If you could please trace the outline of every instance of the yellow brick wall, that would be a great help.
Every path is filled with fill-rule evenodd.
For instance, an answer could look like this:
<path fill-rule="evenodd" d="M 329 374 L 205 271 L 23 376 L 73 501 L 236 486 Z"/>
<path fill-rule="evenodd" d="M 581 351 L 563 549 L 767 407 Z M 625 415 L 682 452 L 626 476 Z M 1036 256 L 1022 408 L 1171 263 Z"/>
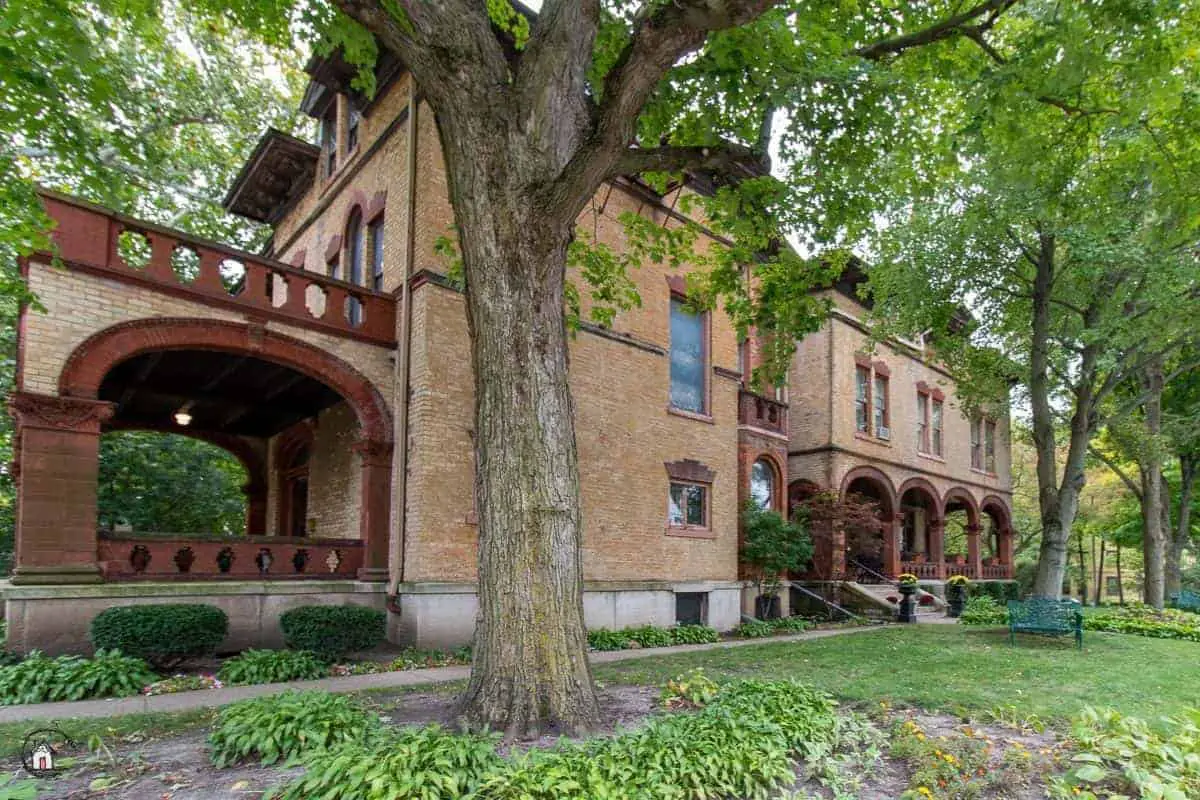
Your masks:
<path fill-rule="evenodd" d="M 358 426 L 352 409 L 344 403 L 339 403 L 318 414 L 309 466 L 307 522 L 309 534 L 320 538 L 359 538 L 359 512 L 361 504 L 361 460 L 352 447 L 359 438 Z"/>

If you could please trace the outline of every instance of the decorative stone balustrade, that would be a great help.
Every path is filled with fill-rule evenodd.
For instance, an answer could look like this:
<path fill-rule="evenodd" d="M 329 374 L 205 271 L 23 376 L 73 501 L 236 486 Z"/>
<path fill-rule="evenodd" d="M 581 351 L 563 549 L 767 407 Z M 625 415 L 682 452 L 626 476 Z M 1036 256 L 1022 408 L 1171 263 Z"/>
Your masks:
<path fill-rule="evenodd" d="M 210 305 L 252 309 L 264 316 L 333 334 L 390 346 L 395 343 L 396 301 L 389 295 L 223 246 L 176 231 L 128 218 L 76 199 L 49 192 L 42 192 L 43 205 L 56 224 L 52 237 L 56 252 L 43 255 L 59 257 L 66 268 L 84 271 L 165 292 Z"/>
<path fill-rule="evenodd" d="M 100 531 L 98 539 L 98 556 L 103 577 L 111 581 L 142 580 L 243 580 L 352 579 L 364 562 L 363 541 L 354 539 L 326 539 L 267 536 L 212 537 L 162 534 L 131 534 Z"/>
<path fill-rule="evenodd" d="M 739 424 L 751 426 L 788 436 L 787 413 L 788 405 L 745 390 L 740 390 L 739 395 Z"/>

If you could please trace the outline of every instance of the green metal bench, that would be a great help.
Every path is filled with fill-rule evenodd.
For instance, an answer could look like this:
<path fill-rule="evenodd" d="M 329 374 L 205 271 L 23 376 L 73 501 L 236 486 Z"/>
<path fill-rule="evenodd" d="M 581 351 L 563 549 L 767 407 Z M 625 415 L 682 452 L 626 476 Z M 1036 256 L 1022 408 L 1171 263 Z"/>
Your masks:
<path fill-rule="evenodd" d="M 1016 632 L 1056 635 L 1066 635 L 1073 634 L 1078 648 L 1082 649 L 1082 611 L 1078 602 L 1067 599 L 1062 600 L 1035 597 L 1022 601 L 1009 601 L 1007 605 L 1009 618 L 1010 644 L 1015 645 L 1015 636 Z"/>
<path fill-rule="evenodd" d="M 1177 609 L 1196 612 L 1200 612 L 1200 594 L 1187 589 L 1183 589 L 1176 595 L 1172 599 L 1174 605 Z"/>

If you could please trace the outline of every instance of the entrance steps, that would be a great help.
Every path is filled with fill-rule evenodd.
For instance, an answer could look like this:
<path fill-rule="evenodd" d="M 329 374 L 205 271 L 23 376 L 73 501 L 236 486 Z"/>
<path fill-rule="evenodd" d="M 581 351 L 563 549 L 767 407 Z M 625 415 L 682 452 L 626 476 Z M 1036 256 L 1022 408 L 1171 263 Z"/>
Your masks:
<path fill-rule="evenodd" d="M 870 604 L 879 611 L 894 616 L 899 608 L 900 593 L 894 584 L 871 584 L 848 581 L 843 584 L 844 588 Z M 917 597 L 918 604 L 917 611 L 918 617 L 941 617 L 944 613 L 946 603 L 938 596 L 923 590 L 918 590 Z"/>

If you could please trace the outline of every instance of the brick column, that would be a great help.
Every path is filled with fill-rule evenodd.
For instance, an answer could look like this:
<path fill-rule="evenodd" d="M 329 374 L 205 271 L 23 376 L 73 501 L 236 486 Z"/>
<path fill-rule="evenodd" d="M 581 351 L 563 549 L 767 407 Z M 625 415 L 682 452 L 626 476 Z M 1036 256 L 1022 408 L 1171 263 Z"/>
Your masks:
<path fill-rule="evenodd" d="M 983 578 L 980 541 L 981 526 L 977 523 L 969 523 L 966 528 L 968 552 L 967 557 L 967 563 L 971 578 L 978 579 Z"/>
<path fill-rule="evenodd" d="M 927 520 L 930 548 L 929 559 L 935 566 L 935 577 L 940 580 L 945 578 L 946 572 L 944 545 L 944 531 L 945 523 L 943 518 Z"/>
<path fill-rule="evenodd" d="M 901 551 L 904 537 L 903 528 L 903 513 L 896 513 L 890 521 L 885 521 L 883 561 L 883 573 L 893 579 L 901 573 Z"/>
<path fill-rule="evenodd" d="M 364 440 L 356 444 L 354 448 L 361 458 L 362 466 L 361 485 L 360 536 L 364 542 L 364 565 L 358 572 L 357 579 L 365 581 L 388 581 L 389 539 L 389 526 L 391 498 L 391 471 L 393 447 L 391 443 Z"/>
<path fill-rule="evenodd" d="M 266 481 L 256 477 L 242 487 L 245 496 L 246 510 L 246 535 L 265 535 L 268 503 L 268 487 Z"/>
<path fill-rule="evenodd" d="M 113 416 L 114 404 L 102 401 L 16 392 L 10 398 L 9 409 L 17 424 L 14 439 L 14 473 L 17 481 L 16 553 L 13 583 L 26 584 L 99 582 L 101 577 L 97 559 L 97 482 L 99 439 L 102 423 Z"/>

